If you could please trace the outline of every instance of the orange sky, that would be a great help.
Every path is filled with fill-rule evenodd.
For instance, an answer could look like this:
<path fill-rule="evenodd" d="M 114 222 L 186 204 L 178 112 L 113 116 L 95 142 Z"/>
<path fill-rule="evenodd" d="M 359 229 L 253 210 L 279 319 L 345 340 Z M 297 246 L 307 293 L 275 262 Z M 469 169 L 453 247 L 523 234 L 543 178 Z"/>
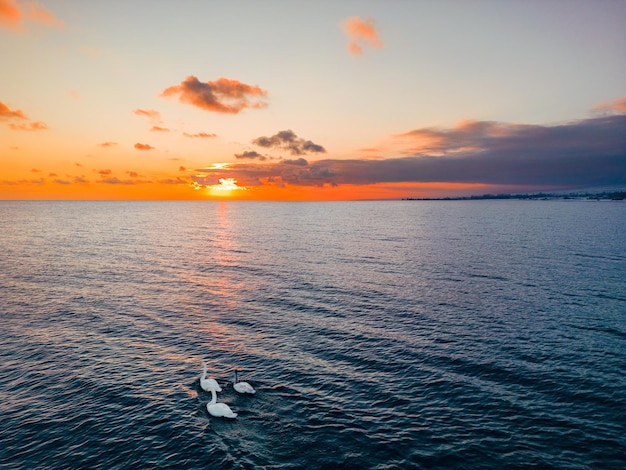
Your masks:
<path fill-rule="evenodd" d="M 616 2 L 599 9 L 590 4 L 562 1 L 495 4 L 491 2 L 404 2 L 390 9 L 384 3 L 351 1 L 293 5 L 275 0 L 236 4 L 190 0 L 183 9 L 174 2 L 109 2 L 0 0 L 0 199 L 189 199 L 330 200 L 387 199 L 617 187 L 625 185 L 626 66 L 623 57 L 626 4 Z"/>

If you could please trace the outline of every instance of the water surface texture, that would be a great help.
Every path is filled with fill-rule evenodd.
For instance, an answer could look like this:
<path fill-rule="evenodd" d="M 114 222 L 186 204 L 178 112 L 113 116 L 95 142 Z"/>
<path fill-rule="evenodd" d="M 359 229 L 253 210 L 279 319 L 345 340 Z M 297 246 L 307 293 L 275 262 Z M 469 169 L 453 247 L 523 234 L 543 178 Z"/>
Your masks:
<path fill-rule="evenodd" d="M 0 201 L 0 467 L 4 469 L 58 469 L 217 468 L 221 469 L 422 468 L 625 468 L 626 459 L 626 204 L 621 202 L 569 201 L 424 201 L 301 203 L 209 202 L 18 202 Z M 218 397 L 240 415 L 234 420 L 212 418 L 205 408 L 211 396 L 198 387 L 202 359 L 224 390 Z M 234 368 L 258 390 L 256 396 L 239 396 L 231 386 Z"/>

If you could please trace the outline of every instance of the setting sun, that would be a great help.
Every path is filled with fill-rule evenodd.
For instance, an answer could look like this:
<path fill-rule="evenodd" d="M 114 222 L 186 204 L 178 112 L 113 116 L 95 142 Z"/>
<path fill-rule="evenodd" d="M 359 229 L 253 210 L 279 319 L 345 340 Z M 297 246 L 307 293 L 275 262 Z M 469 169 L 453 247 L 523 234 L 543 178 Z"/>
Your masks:
<path fill-rule="evenodd" d="M 207 185 L 206 188 L 209 189 L 212 194 L 219 195 L 227 195 L 233 191 L 237 191 L 246 190 L 246 187 L 238 186 L 236 178 L 219 178 L 219 184 L 211 185 Z"/>

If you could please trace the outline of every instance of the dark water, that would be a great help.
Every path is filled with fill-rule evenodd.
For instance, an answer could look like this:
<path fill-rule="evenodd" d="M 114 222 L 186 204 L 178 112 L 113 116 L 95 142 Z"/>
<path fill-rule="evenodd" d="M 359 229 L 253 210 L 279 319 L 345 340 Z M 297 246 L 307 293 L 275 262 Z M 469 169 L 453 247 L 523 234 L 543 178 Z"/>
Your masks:
<path fill-rule="evenodd" d="M 1 469 L 272 468 L 597 468 L 617 469 L 626 467 L 626 203 L 616 202 L 556 201 L 375 202 L 341 203 L 87 202 L 4 202 L 0 202 L 0 465 Z M 211 396 L 198 387 L 201 359 L 225 388 L 218 398 L 240 414 L 234 421 L 211 418 L 205 408 Z M 228 383 L 235 368 L 258 390 L 254 397 L 238 396 Z"/>

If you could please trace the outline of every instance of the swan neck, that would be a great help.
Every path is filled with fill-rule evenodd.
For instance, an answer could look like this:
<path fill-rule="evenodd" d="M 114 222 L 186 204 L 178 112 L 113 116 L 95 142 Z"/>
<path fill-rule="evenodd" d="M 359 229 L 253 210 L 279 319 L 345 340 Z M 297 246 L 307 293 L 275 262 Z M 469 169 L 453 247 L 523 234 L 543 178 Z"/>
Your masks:
<path fill-rule="evenodd" d="M 203 372 L 202 379 L 206 379 L 206 377 L 207 369 L 206 364 L 203 360 L 202 364 L 203 368 Z"/>
<path fill-rule="evenodd" d="M 212 399 L 211 400 L 209 403 L 209 405 L 211 405 L 216 404 L 217 400 L 217 395 L 215 389 L 211 388 Z"/>

